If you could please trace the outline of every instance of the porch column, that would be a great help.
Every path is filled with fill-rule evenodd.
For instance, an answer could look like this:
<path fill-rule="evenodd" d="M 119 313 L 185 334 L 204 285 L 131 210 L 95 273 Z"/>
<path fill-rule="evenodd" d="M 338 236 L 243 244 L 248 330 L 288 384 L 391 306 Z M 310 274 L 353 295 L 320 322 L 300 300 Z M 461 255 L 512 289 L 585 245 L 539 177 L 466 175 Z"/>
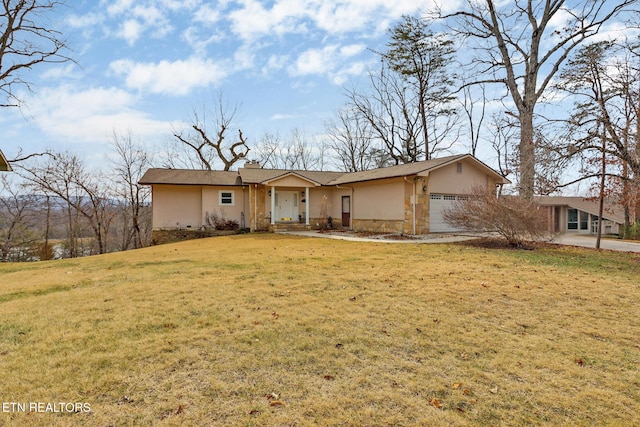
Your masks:
<path fill-rule="evenodd" d="M 271 223 L 272 225 L 275 224 L 275 187 L 273 186 L 271 186 L 271 192 L 270 190 L 271 196 Z"/>
<path fill-rule="evenodd" d="M 305 223 L 308 227 L 309 223 L 310 204 L 309 193 L 309 187 L 305 187 Z"/>

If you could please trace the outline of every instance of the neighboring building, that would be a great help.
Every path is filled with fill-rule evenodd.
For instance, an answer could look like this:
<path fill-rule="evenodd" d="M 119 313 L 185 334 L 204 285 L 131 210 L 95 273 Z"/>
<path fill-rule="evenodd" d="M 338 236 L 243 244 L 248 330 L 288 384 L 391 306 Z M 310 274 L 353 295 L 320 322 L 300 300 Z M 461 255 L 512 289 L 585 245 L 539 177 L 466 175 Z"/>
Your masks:
<path fill-rule="evenodd" d="M 9 163 L 5 157 L 1 150 L 0 151 L 0 171 L 12 171 L 12 169 Z"/>
<path fill-rule="evenodd" d="M 568 233 L 593 234 L 597 233 L 598 225 L 599 200 L 593 198 L 571 197 L 540 196 L 535 198 L 538 205 L 545 210 L 550 225 L 551 231 L 559 233 Z M 624 211 L 621 205 L 605 201 L 603 217 L 603 234 L 620 234 L 624 220 Z"/>
<path fill-rule="evenodd" d="M 309 229 L 324 226 L 330 221 L 333 227 L 343 227 L 361 231 L 419 234 L 456 231 L 442 220 L 443 211 L 475 186 L 485 186 L 489 192 L 495 192 L 496 188 L 510 182 L 473 156 L 467 154 L 353 173 L 265 169 L 250 161 L 237 171 L 218 171 L 149 169 L 140 180 L 140 184 L 152 185 L 153 230 L 186 229 L 201 229 L 204 225 L 207 214 L 235 220 L 242 226 L 255 231 L 264 230 Z"/>

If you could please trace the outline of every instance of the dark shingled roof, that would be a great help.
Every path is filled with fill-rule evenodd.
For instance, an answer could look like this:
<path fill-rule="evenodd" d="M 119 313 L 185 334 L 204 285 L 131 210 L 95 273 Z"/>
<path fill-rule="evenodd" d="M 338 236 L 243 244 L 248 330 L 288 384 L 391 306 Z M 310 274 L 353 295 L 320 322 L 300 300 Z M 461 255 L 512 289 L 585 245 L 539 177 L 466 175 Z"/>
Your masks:
<path fill-rule="evenodd" d="M 424 161 L 405 164 L 352 173 L 324 171 L 310 171 L 275 169 L 264 169 L 257 167 L 241 167 L 237 172 L 227 171 L 215 171 L 168 169 L 149 169 L 140 180 L 140 184 L 148 185 L 157 184 L 237 186 L 251 184 L 262 184 L 289 175 L 295 175 L 319 185 L 336 185 L 414 175 L 438 168 L 463 159 L 468 159 L 475 162 L 502 179 L 504 183 L 510 183 L 507 179 L 501 177 L 492 169 L 469 154 L 462 154 Z"/>
<path fill-rule="evenodd" d="M 201 185 L 234 186 L 242 185 L 242 181 L 237 171 L 219 171 L 197 170 L 169 169 L 160 169 L 154 168 L 147 171 L 138 182 L 143 185 L 160 184 L 187 185 Z"/>
<path fill-rule="evenodd" d="M 467 158 L 472 160 L 485 167 L 496 176 L 502 179 L 505 184 L 511 182 L 502 177 L 489 167 L 469 154 L 461 154 L 423 161 L 387 167 L 364 171 L 345 174 L 331 182 L 330 185 L 335 185 L 359 182 L 381 179 L 399 177 L 413 175 L 436 169 L 445 165 Z"/>

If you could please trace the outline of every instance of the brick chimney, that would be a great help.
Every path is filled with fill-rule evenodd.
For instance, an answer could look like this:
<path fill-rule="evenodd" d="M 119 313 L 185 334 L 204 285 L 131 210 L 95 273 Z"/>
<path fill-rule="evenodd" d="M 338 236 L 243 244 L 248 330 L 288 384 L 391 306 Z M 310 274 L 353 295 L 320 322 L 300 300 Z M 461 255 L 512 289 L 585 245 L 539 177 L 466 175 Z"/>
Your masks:
<path fill-rule="evenodd" d="M 260 164 L 258 161 L 254 160 L 250 160 L 245 162 L 243 167 L 245 168 L 252 169 L 257 169 L 261 168 Z"/>

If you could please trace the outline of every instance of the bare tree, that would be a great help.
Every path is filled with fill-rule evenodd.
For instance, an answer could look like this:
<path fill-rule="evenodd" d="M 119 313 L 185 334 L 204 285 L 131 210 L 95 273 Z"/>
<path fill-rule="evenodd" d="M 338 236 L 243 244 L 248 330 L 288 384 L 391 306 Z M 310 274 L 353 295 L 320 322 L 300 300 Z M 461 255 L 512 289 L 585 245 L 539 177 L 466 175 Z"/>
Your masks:
<path fill-rule="evenodd" d="M 357 114 L 362 122 L 366 122 L 373 132 L 377 141 L 380 141 L 386 152 L 395 164 L 401 164 L 415 162 L 425 158 L 424 145 L 419 143 L 421 137 L 420 118 L 416 103 L 412 100 L 416 97 L 407 87 L 398 75 L 389 71 L 385 65 L 381 63 L 381 69 L 377 72 L 369 72 L 369 92 L 360 91 L 355 88 L 347 90 L 348 107 Z"/>
<path fill-rule="evenodd" d="M 259 144 L 253 149 L 259 163 L 268 168 L 281 169 L 314 170 L 322 170 L 324 166 L 324 151 L 323 144 L 318 142 L 316 138 L 297 128 L 293 128 L 287 140 L 283 140 L 278 134 L 266 133 Z"/>
<path fill-rule="evenodd" d="M 38 240 L 34 228 L 35 217 L 34 212 L 37 205 L 37 201 L 35 196 L 24 191 L 24 186 L 4 174 L 0 178 L 0 261 L 4 262 L 11 261 L 20 261 L 27 260 L 30 254 L 28 249 Z"/>
<path fill-rule="evenodd" d="M 487 100 L 485 86 L 483 85 L 479 85 L 480 93 L 480 98 L 478 99 L 474 98 L 474 94 L 472 92 L 472 87 L 468 85 L 463 85 L 463 97 L 461 102 L 462 106 L 468 126 L 468 134 L 470 146 L 470 152 L 472 156 L 476 156 L 478 146 L 481 139 L 481 132 L 485 120 Z"/>
<path fill-rule="evenodd" d="M 375 145 L 376 140 L 370 124 L 348 107 L 344 107 L 336 113 L 336 118 L 325 123 L 326 132 L 329 138 L 329 149 L 333 151 L 335 159 L 341 170 L 348 172 L 362 171 L 384 166 L 390 159 L 384 155 L 384 151 Z"/>
<path fill-rule="evenodd" d="M 15 86 L 22 86 L 30 89 L 30 83 L 22 77 L 23 73 L 42 63 L 59 63 L 71 60 L 65 54 L 67 47 L 61 33 L 53 28 L 49 28 L 45 16 L 63 4 L 63 1 L 25 0 L 2 0 L 0 12 L 0 91 L 3 99 L 0 99 L 0 107 L 19 106 L 22 101 L 16 97 L 14 90 Z"/>
<path fill-rule="evenodd" d="M 347 89 L 348 107 L 359 116 L 359 121 L 366 124 L 371 129 L 376 141 L 385 151 L 385 155 L 393 160 L 395 164 L 409 163 L 432 158 L 436 153 L 448 151 L 458 138 L 453 131 L 458 127 L 457 111 L 451 91 L 452 75 L 449 69 L 453 52 L 453 43 L 443 35 L 433 33 L 428 27 L 426 22 L 418 18 L 406 16 L 390 31 L 390 39 L 385 52 L 377 52 L 381 59 L 380 69 L 369 72 L 368 87 L 363 90 L 355 88 Z"/>
<path fill-rule="evenodd" d="M 120 204 L 119 208 L 121 219 L 121 250 L 132 248 L 137 249 L 145 246 L 149 236 L 150 214 L 148 207 L 150 196 L 149 187 L 138 184 L 139 179 L 151 165 L 151 157 L 147 150 L 133 142 L 131 133 L 119 135 L 114 131 L 113 138 L 113 148 L 116 156 L 111 162 L 114 173 L 112 179 L 113 183 L 112 187 Z"/>
<path fill-rule="evenodd" d="M 506 178 L 517 172 L 516 166 L 517 161 L 514 157 L 514 140 L 516 136 L 516 126 L 509 117 L 498 114 L 493 114 L 491 118 L 487 131 L 487 138 L 496 156 L 497 169 L 502 176 Z"/>
<path fill-rule="evenodd" d="M 214 161 L 218 158 L 223 164 L 223 170 L 227 171 L 231 169 L 234 164 L 245 157 L 250 150 L 241 130 L 238 130 L 238 139 L 229 145 L 225 145 L 231 126 L 237 113 L 237 106 L 229 107 L 225 105 L 222 95 L 219 95 L 214 112 L 208 113 L 199 113 L 194 111 L 190 132 L 180 132 L 174 133 L 174 137 L 182 144 L 190 149 L 191 153 L 197 155 L 201 167 L 207 170 L 212 170 Z M 209 125 L 212 120 L 213 131 Z"/>
<path fill-rule="evenodd" d="M 381 58 L 388 64 L 390 69 L 400 76 L 402 80 L 412 88 L 415 98 L 421 131 L 421 140 L 424 145 L 423 152 L 428 160 L 436 149 L 435 145 L 442 141 L 445 135 L 438 135 L 438 131 L 442 130 L 442 121 L 451 123 L 456 114 L 456 109 L 452 107 L 454 99 L 451 90 L 453 83 L 452 75 L 449 68 L 454 51 L 453 42 L 443 34 L 434 34 L 429 28 L 427 22 L 419 18 L 410 16 L 403 16 L 402 20 L 390 30 L 390 40 L 387 46 L 387 51 L 380 54 Z"/>
<path fill-rule="evenodd" d="M 90 173 L 78 157 L 69 153 L 60 153 L 52 156 L 45 163 L 29 169 L 23 169 L 25 173 L 25 178 L 29 180 L 35 188 L 42 192 L 56 197 L 65 202 L 68 224 L 67 235 L 70 257 L 84 255 L 79 248 L 79 240 L 81 236 L 81 218 L 85 220 L 91 231 L 96 247 L 96 252 L 102 254 L 108 251 L 108 232 L 114 217 L 109 189 L 105 186 L 104 181 L 96 174 Z"/>
<path fill-rule="evenodd" d="M 560 0 L 515 0 L 511 2 L 498 2 L 494 0 L 466 0 L 466 8 L 453 13 L 439 16 L 448 20 L 457 20 L 457 24 L 452 26 L 455 35 L 478 43 L 470 46 L 476 54 L 468 67 L 478 76 L 475 83 L 498 83 L 504 85 L 513 99 L 520 128 L 519 156 L 520 160 L 520 174 L 519 191 L 524 198 L 531 199 L 534 193 L 536 159 L 534 118 L 535 108 L 554 77 L 571 52 L 583 42 L 597 34 L 605 23 L 630 11 L 639 0 L 588 0 L 579 2 Z"/>
<path fill-rule="evenodd" d="M 558 88 L 571 94 L 576 98 L 574 109 L 566 125 L 564 144 L 557 148 L 562 157 L 578 161 L 581 165 L 579 177 L 569 183 L 599 178 L 598 194 L 601 199 L 613 195 L 625 205 L 625 225 L 629 226 L 631 208 L 636 199 L 640 174 L 639 136 L 640 90 L 640 58 L 629 45 L 623 46 L 611 41 L 602 41 L 584 46 L 569 61 L 560 74 Z"/>

